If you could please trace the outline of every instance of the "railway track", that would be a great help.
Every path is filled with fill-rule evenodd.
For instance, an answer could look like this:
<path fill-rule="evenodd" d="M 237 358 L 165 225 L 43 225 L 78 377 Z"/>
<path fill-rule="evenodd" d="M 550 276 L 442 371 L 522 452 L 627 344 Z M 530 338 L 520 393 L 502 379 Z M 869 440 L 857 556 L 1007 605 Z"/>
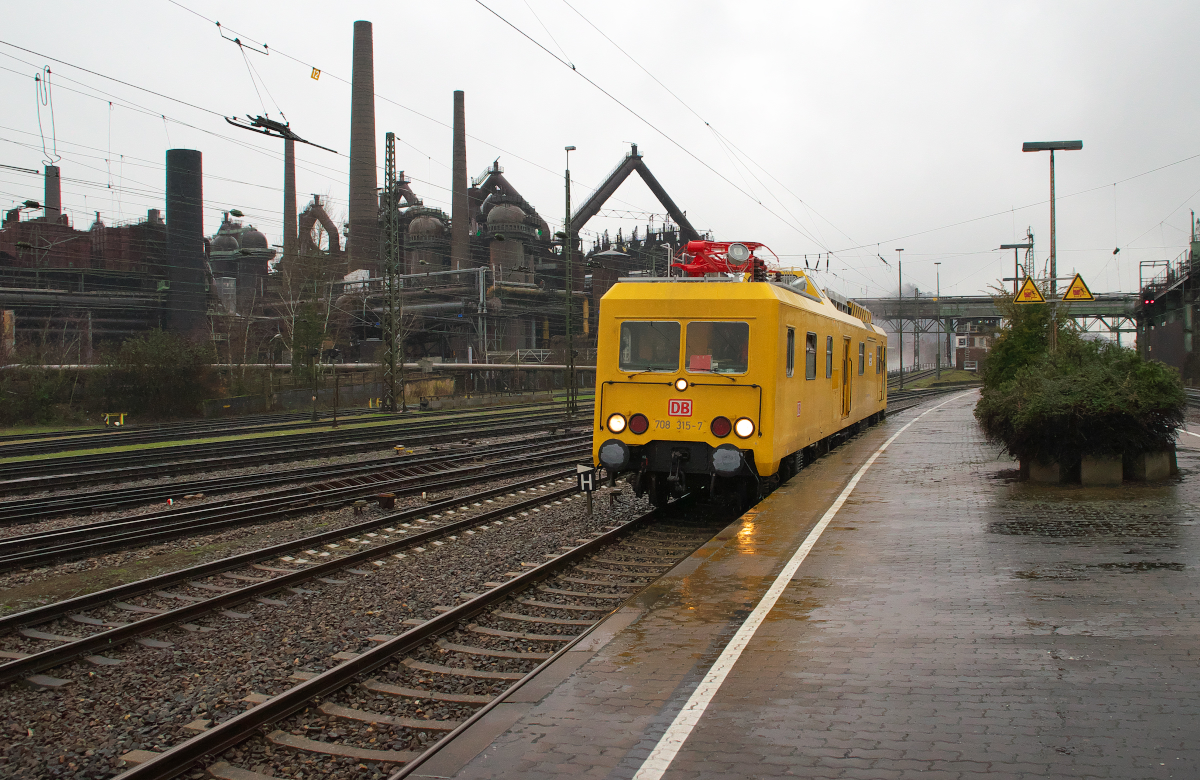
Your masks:
<path fill-rule="evenodd" d="M 894 414 L 909 409 L 922 403 L 929 398 L 973 388 L 976 385 L 958 385 L 951 387 L 931 388 L 901 391 L 889 391 L 888 398 L 887 413 Z"/>
<path fill-rule="evenodd" d="M 559 407 L 532 407 L 472 417 L 466 420 L 410 421 L 354 429 L 154 449 L 150 450 L 75 456 L 0 463 L 0 495 L 90 484 L 157 477 L 350 454 L 388 449 L 396 445 L 436 444 L 454 436 L 513 435 L 543 430 L 570 422 Z M 579 417 L 585 419 L 591 410 L 582 407 Z"/>
<path fill-rule="evenodd" d="M 311 421 L 311 413 L 267 415 L 202 422 L 165 424 L 161 426 L 149 426 L 106 428 L 84 431 L 64 431 L 33 434 L 13 434 L 0 436 L 0 457 L 21 457 L 74 450 L 164 442 L 175 440 L 209 438 L 233 435 L 324 428 L 330 425 L 333 416 L 328 412 L 319 414 L 318 422 Z M 356 418 L 367 416 L 390 417 L 376 409 L 345 409 L 338 412 L 338 422 L 353 422 Z"/>
<path fill-rule="evenodd" d="M 202 505 L 189 509 L 159 511 L 67 528 L 30 533 L 0 539 L 0 572 L 93 556 L 100 553 L 141 547 L 185 536 L 204 536 L 227 528 L 267 522 L 316 511 L 338 509 L 354 501 L 375 496 L 381 491 L 396 496 L 448 490 L 487 480 L 511 478 L 563 463 L 580 461 L 588 453 L 589 439 L 585 435 L 551 442 L 542 441 L 504 449 L 500 457 L 478 465 L 463 465 L 461 454 L 438 461 L 427 460 L 416 468 L 403 466 L 350 479 L 269 492 L 246 499 Z"/>
<path fill-rule="evenodd" d="M 478 459 L 485 454 L 468 450 L 468 444 L 450 444 L 457 449 L 450 452 L 440 451 L 353 463 L 322 465 L 264 473 L 244 474 L 155 485 L 99 490 L 67 495 L 45 495 L 29 498 L 0 501 L 0 526 L 23 524 L 46 518 L 100 511 L 106 511 L 202 494 L 207 496 L 238 491 L 263 489 L 312 480 L 345 482 L 360 481 L 364 484 L 393 474 L 395 478 L 426 473 L 449 461 Z M 490 445 L 486 455 L 499 456 L 526 445 L 522 440 Z M 543 434 L 536 441 L 547 443 Z"/>
<path fill-rule="evenodd" d="M 932 376 L 936 375 L 936 369 L 921 369 L 923 370 L 912 372 L 905 372 L 904 377 L 905 384 Z M 893 377 L 889 377 L 887 385 L 889 390 L 899 387 L 899 375 Z"/>
<path fill-rule="evenodd" d="M 295 685 L 155 756 L 122 774 L 123 780 L 174 777 L 196 766 L 219 778 L 255 777 L 249 768 L 230 763 L 221 753 L 256 741 L 284 748 L 311 772 L 322 773 L 322 762 L 346 758 L 373 763 L 377 769 L 402 767 L 402 774 L 410 772 L 577 643 L 595 625 L 707 541 L 731 519 L 718 516 L 698 520 L 690 507 L 673 505 L 617 526 L 598 536 L 584 540 L 550 560 L 518 574 L 480 594 L 463 594 L 467 600 L 397 635 L 375 636 L 376 646 L 361 653 L 346 655 L 344 662 L 324 672 L 294 674 Z M 421 717 L 421 706 L 432 702 L 455 709 L 458 717 L 435 719 Z M 380 749 L 375 739 L 386 744 L 407 744 L 407 749 Z M 566 498 L 574 485 L 554 494 Z M 376 735 L 368 742 L 363 727 Z"/>
<path fill-rule="evenodd" d="M 576 489 L 573 466 L 519 482 L 438 501 L 423 507 L 404 510 L 339 529 L 321 533 L 0 617 L 0 635 L 8 642 L 0 657 L 12 659 L 0 666 L 0 684 L 52 669 L 71 660 L 111 650 L 176 625 L 193 632 L 205 630 L 188 622 L 218 610 L 229 616 L 233 607 L 258 598 L 277 605 L 270 595 L 317 579 L 337 583 L 328 576 L 344 570 L 361 574 L 354 565 L 383 567 L 392 556 L 403 557 L 403 550 L 437 542 L 443 536 L 478 531 L 485 523 L 500 527 L 509 518 L 533 511 L 548 502 L 570 500 Z M 48 648 L 30 653 L 20 650 L 31 640 Z M 160 640 L 144 640 L 149 647 L 164 647 Z M 104 657 L 98 656 L 97 665 L 109 665 Z M 136 599 L 149 603 L 130 604 Z"/>

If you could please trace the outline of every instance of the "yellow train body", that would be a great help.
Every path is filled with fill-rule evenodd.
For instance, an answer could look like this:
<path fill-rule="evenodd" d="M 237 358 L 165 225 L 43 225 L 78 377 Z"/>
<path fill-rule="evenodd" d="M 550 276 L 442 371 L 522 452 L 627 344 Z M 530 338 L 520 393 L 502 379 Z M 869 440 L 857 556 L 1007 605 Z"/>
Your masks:
<path fill-rule="evenodd" d="M 701 475 L 740 476 L 760 482 L 788 469 L 788 458 L 845 430 L 881 418 L 886 407 L 886 334 L 870 323 L 870 314 L 851 303 L 834 301 L 801 277 L 796 284 L 719 279 L 632 279 L 615 284 L 602 299 L 599 314 L 593 464 L 606 466 L 610 472 L 635 472 L 666 491 L 665 478 L 678 493 L 680 480 L 695 486 L 710 483 Z M 741 454 L 741 469 L 733 475 L 729 459 L 734 448 Z M 713 454 L 724 444 L 724 461 Z M 729 431 L 717 419 L 728 420 Z"/>

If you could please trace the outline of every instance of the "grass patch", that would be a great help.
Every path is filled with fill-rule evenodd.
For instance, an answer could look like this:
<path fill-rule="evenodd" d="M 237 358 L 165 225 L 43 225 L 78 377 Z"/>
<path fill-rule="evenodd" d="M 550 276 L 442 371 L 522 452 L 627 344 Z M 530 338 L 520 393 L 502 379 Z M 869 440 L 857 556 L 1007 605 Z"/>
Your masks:
<path fill-rule="evenodd" d="M 269 431 L 210 437 L 177 439 L 139 444 L 104 446 L 28 456 L 14 456 L 0 459 L 0 463 L 35 462 L 97 454 L 109 454 L 180 447 L 195 444 L 207 444 L 264 439 L 275 437 L 285 441 L 290 436 L 320 432 L 320 427 L 278 431 Z M 366 431 L 416 419 L 412 416 L 398 417 L 382 415 L 364 421 L 361 417 L 339 419 L 338 431 L 353 430 Z M 468 409 L 424 412 L 419 414 L 419 418 L 423 423 L 453 418 L 472 418 L 495 413 L 495 407 L 476 407 Z M 513 406 L 511 414 L 519 414 L 519 409 L 528 405 Z M 0 446 L 0 454 L 4 448 Z"/>
<path fill-rule="evenodd" d="M 936 374 L 925 377 L 911 383 L 906 381 L 905 388 L 918 389 L 934 387 L 940 384 L 973 381 L 981 381 L 981 377 L 975 372 L 953 369 L 944 369 L 941 374 L 941 380 L 937 379 Z"/>

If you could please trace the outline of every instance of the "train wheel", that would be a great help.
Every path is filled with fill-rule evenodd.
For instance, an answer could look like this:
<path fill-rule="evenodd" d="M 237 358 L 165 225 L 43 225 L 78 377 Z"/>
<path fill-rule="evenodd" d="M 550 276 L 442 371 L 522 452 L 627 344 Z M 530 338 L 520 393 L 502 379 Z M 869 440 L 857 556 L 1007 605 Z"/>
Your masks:
<path fill-rule="evenodd" d="M 652 505 L 657 508 L 662 508 L 667 505 L 670 497 L 670 487 L 664 475 L 656 473 L 649 476 L 649 484 L 647 492 Z"/>
<path fill-rule="evenodd" d="M 756 504 L 758 500 L 758 490 L 757 485 L 752 479 L 744 479 L 740 481 L 738 489 L 738 502 L 740 511 L 744 512 L 748 510 Z"/>

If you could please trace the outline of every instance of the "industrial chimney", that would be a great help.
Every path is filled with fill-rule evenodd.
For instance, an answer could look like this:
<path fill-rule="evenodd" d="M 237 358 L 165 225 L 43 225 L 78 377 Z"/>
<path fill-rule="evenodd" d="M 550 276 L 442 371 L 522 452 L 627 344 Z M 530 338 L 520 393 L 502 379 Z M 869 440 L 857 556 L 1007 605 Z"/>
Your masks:
<path fill-rule="evenodd" d="M 61 186 L 60 169 L 56 166 L 46 165 L 44 171 L 44 199 L 43 203 L 45 222 L 58 223 L 61 217 Z"/>
<path fill-rule="evenodd" d="M 453 93 L 453 142 L 452 175 L 451 253 L 451 270 L 470 267 L 469 211 L 468 204 L 465 129 L 465 100 L 463 91 L 458 90 Z"/>
<path fill-rule="evenodd" d="M 202 171 L 201 151 L 184 149 L 169 149 L 166 153 L 166 208 L 168 293 L 165 329 L 181 334 L 190 335 L 202 330 L 206 319 L 206 300 L 204 270 Z"/>
<path fill-rule="evenodd" d="M 298 229 L 297 224 L 297 203 L 295 173 L 295 142 L 289 138 L 285 140 L 284 204 L 283 247 L 283 255 L 289 265 L 295 260 Z"/>
<path fill-rule="evenodd" d="M 374 274 L 379 272 L 378 184 L 376 164 L 376 144 L 374 98 L 372 23 L 367 21 L 354 21 L 351 122 L 349 215 L 350 234 L 348 244 L 349 270 L 368 269 Z"/>

